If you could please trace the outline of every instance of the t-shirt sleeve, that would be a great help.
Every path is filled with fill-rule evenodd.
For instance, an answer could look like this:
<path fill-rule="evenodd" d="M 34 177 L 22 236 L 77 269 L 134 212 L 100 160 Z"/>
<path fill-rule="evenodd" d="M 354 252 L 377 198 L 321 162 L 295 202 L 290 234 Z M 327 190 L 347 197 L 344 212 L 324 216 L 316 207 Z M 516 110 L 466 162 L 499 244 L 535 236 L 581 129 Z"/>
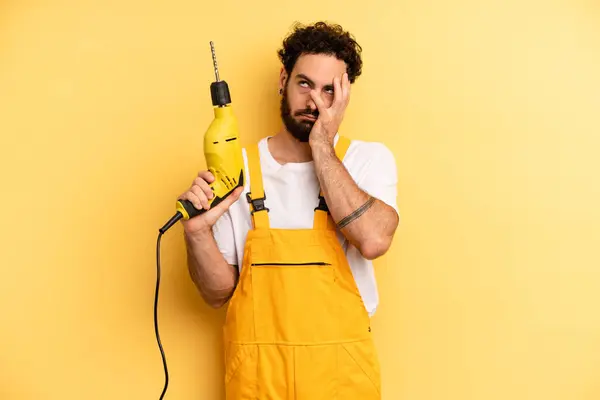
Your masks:
<path fill-rule="evenodd" d="M 360 188 L 372 196 L 382 201 L 393 208 L 399 213 L 397 202 L 397 185 L 398 181 L 396 163 L 393 153 L 383 143 L 369 143 L 369 151 L 366 155 L 368 158 L 367 167 L 357 183 Z"/>
<path fill-rule="evenodd" d="M 232 219 L 229 211 L 226 211 L 217 221 L 212 228 L 213 236 L 220 251 L 226 261 L 231 265 L 238 265 L 234 231 Z"/>

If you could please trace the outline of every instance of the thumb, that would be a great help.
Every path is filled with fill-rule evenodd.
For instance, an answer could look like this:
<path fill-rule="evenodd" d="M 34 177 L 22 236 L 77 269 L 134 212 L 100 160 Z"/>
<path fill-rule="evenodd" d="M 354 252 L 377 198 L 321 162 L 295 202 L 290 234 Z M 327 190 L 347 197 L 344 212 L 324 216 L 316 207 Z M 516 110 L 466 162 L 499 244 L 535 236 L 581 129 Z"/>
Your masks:
<path fill-rule="evenodd" d="M 243 187 L 238 187 L 227 197 L 219 203 L 216 207 L 219 211 L 219 213 L 223 213 L 236 201 L 237 201 L 244 189 Z"/>

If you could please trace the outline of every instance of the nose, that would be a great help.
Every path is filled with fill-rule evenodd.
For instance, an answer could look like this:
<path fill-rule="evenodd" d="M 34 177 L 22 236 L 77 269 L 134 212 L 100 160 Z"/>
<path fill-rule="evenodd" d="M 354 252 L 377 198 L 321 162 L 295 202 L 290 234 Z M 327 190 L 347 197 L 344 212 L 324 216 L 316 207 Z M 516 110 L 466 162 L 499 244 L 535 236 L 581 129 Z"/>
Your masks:
<path fill-rule="evenodd" d="M 311 109 L 309 110 L 314 111 L 318 108 L 317 107 L 315 103 L 309 95 L 306 102 L 306 109 Z"/>

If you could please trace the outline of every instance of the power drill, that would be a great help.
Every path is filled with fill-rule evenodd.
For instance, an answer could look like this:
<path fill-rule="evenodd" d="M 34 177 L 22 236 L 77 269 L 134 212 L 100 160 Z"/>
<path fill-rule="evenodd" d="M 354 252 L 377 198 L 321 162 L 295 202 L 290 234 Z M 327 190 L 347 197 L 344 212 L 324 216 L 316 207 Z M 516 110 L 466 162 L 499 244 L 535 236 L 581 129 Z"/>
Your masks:
<path fill-rule="evenodd" d="M 208 170 L 215 178 L 210 186 L 214 194 L 213 198 L 209 200 L 210 208 L 218 204 L 228 196 L 238 187 L 244 185 L 244 164 L 238 130 L 238 123 L 231 106 L 231 98 L 228 85 L 224 80 L 220 80 L 213 41 L 210 42 L 216 81 L 210 85 L 213 108 L 214 106 L 214 118 L 204 136 L 204 153 Z M 177 213 L 159 230 L 162 234 L 181 218 L 187 220 L 207 211 L 203 208 L 199 210 L 188 200 L 177 201 L 176 207 Z"/>
<path fill-rule="evenodd" d="M 245 181 L 244 168 L 244 163 L 238 131 L 238 123 L 231 106 L 231 98 L 228 85 L 224 80 L 220 81 L 214 46 L 212 40 L 210 44 L 216 80 L 210 85 L 210 89 L 214 113 L 214 118 L 204 135 L 204 153 L 207 164 L 207 170 L 211 172 L 215 179 L 210 185 L 214 194 L 213 198 L 208 200 L 210 205 L 209 209 L 218 204 L 230 195 L 238 186 L 243 186 Z M 157 260 L 157 275 L 154 305 L 154 325 L 157 342 L 162 358 L 165 375 L 165 383 L 160 399 L 163 399 L 167 389 L 169 380 L 167 365 L 158 330 L 157 312 L 158 304 L 158 296 L 160 281 L 160 243 L 162 235 L 180 219 L 187 220 L 208 211 L 204 209 L 198 209 L 188 200 L 183 201 L 179 200 L 176 204 L 176 213 L 159 231 L 156 254 Z"/>

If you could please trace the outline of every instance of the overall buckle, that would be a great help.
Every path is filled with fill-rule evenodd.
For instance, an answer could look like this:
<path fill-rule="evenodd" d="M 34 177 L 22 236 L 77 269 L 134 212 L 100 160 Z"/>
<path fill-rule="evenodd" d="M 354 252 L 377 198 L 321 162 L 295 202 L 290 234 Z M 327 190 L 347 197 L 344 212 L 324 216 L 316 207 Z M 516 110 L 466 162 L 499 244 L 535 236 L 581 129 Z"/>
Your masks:
<path fill-rule="evenodd" d="M 246 193 L 247 202 L 252 204 L 253 209 L 250 214 L 254 214 L 255 212 L 262 211 L 264 210 L 268 212 L 270 210 L 265 206 L 264 202 L 266 198 L 266 194 L 261 198 L 253 199 L 252 200 L 251 195 L 248 191 L 248 193 Z"/>
<path fill-rule="evenodd" d="M 324 197 L 323 196 L 319 196 L 319 204 L 314 210 L 314 211 L 319 210 L 327 212 L 329 212 L 329 210 Z"/>

